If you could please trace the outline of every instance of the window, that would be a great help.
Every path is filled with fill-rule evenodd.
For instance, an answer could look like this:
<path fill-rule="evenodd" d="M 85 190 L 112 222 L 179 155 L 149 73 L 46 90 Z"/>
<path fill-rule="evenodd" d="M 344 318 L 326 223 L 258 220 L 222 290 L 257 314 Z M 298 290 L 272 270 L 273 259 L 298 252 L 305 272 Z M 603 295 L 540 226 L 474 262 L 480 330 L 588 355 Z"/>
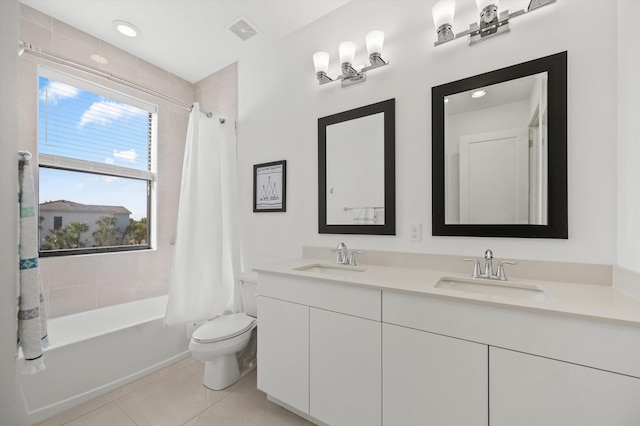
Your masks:
<path fill-rule="evenodd" d="M 94 84 L 41 67 L 39 81 L 38 143 L 39 173 L 39 247 L 41 256 L 147 249 L 151 247 L 150 226 L 154 176 L 153 161 L 157 117 L 155 106 Z"/>

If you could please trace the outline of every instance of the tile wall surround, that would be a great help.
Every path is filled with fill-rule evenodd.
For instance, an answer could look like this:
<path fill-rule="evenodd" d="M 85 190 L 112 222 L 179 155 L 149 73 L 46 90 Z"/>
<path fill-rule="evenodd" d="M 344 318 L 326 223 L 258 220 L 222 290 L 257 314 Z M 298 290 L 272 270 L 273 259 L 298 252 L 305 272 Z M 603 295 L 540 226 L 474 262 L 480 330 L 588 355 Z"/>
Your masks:
<path fill-rule="evenodd" d="M 185 138 L 188 124 L 188 111 L 178 106 L 102 79 L 51 63 L 25 53 L 19 58 L 18 104 L 20 149 L 37 152 L 37 106 L 38 94 L 37 81 L 38 65 L 45 65 L 55 69 L 124 93 L 130 94 L 155 103 L 159 106 L 157 165 L 157 213 L 155 218 L 157 236 L 154 250 L 144 251 L 41 258 L 41 273 L 45 295 L 48 302 L 50 318 L 166 294 L 168 291 L 175 233 Z M 57 54 L 130 80 L 190 104 L 196 100 L 200 102 L 203 109 L 233 118 L 237 117 L 237 83 L 235 63 L 194 85 L 146 61 L 25 5 L 20 4 L 20 39 Z M 94 52 L 108 58 L 108 64 L 98 65 L 89 58 Z"/>
<path fill-rule="evenodd" d="M 494 266 L 496 260 L 512 260 L 517 261 L 518 265 L 507 265 L 505 270 L 508 277 L 548 281 L 611 286 L 613 281 L 613 269 L 611 265 L 561 262 L 515 259 L 504 256 L 500 253 L 494 252 Z M 451 273 L 471 274 L 473 265 L 469 262 L 464 262 L 463 258 L 474 258 L 482 260 L 484 253 L 479 253 L 467 256 L 442 255 L 421 253 L 407 253 L 365 250 L 358 256 L 359 265 L 371 264 L 398 267 L 441 270 Z M 336 256 L 328 247 L 312 247 L 304 246 L 303 251 L 303 258 L 325 260 L 331 263 L 335 262 Z M 349 247 L 349 249 L 357 249 L 357 247 Z"/>

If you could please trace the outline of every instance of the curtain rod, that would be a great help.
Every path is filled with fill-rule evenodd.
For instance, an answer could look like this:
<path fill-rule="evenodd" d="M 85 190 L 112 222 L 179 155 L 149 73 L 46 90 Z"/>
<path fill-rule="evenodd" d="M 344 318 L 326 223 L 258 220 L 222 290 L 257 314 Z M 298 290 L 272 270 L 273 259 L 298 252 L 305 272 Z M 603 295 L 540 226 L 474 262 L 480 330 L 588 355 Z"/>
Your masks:
<path fill-rule="evenodd" d="M 20 40 L 18 44 L 18 56 L 20 56 L 25 52 L 44 59 L 102 78 L 106 79 L 153 96 L 170 102 L 178 106 L 191 111 L 194 106 L 180 100 L 127 79 L 105 71 L 86 65 L 77 62 L 69 58 L 54 53 L 41 48 L 35 47 L 31 44 L 24 41 Z M 213 112 L 202 112 L 209 118 L 213 117 Z M 219 117 L 220 124 L 226 122 L 225 118 Z"/>

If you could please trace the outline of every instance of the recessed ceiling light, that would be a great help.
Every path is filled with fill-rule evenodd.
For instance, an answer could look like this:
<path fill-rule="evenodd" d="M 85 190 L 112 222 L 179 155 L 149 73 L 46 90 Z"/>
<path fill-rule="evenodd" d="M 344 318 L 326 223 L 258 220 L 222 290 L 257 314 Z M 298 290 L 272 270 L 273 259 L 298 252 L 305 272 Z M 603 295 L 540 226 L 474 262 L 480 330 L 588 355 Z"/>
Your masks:
<path fill-rule="evenodd" d="M 128 22 L 120 20 L 113 21 L 113 26 L 122 34 L 129 37 L 136 37 L 140 34 L 140 30 L 132 24 Z"/>
<path fill-rule="evenodd" d="M 108 64 L 108 60 L 105 57 L 98 54 L 93 54 L 89 56 L 93 61 L 101 65 Z"/>
<path fill-rule="evenodd" d="M 484 90 L 476 90 L 478 91 L 474 91 L 471 95 L 472 98 L 480 98 L 486 95 L 486 91 Z"/>

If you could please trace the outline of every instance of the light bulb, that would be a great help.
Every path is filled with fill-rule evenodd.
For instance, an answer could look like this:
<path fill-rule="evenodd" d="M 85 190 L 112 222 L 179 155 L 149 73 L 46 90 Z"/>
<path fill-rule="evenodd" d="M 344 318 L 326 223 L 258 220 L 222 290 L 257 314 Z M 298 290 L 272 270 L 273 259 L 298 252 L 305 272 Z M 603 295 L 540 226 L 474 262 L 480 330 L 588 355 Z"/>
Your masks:
<path fill-rule="evenodd" d="M 355 56 L 355 51 L 356 47 L 353 42 L 346 41 L 339 44 L 339 52 L 340 60 L 341 64 L 348 63 L 352 64 Z"/>
<path fill-rule="evenodd" d="M 384 41 L 384 32 L 379 30 L 375 30 L 368 33 L 365 38 L 366 42 L 367 50 L 370 55 L 376 53 L 380 55 L 382 54 L 383 45 Z"/>
<path fill-rule="evenodd" d="M 329 60 L 330 56 L 328 52 L 318 51 L 313 56 L 313 60 L 316 73 L 321 72 L 327 73 L 328 71 Z"/>
<path fill-rule="evenodd" d="M 122 34 L 129 37 L 136 37 L 140 34 L 140 30 L 132 24 L 128 22 L 119 20 L 112 21 L 112 25 Z"/>
<path fill-rule="evenodd" d="M 455 0 L 441 0 L 435 4 L 432 10 L 433 19 L 436 29 L 440 28 L 442 25 L 447 24 L 452 25 L 453 20 L 455 11 Z"/>
<path fill-rule="evenodd" d="M 471 95 L 472 98 L 480 98 L 486 95 L 486 91 L 481 89 L 481 90 L 474 91 Z"/>

